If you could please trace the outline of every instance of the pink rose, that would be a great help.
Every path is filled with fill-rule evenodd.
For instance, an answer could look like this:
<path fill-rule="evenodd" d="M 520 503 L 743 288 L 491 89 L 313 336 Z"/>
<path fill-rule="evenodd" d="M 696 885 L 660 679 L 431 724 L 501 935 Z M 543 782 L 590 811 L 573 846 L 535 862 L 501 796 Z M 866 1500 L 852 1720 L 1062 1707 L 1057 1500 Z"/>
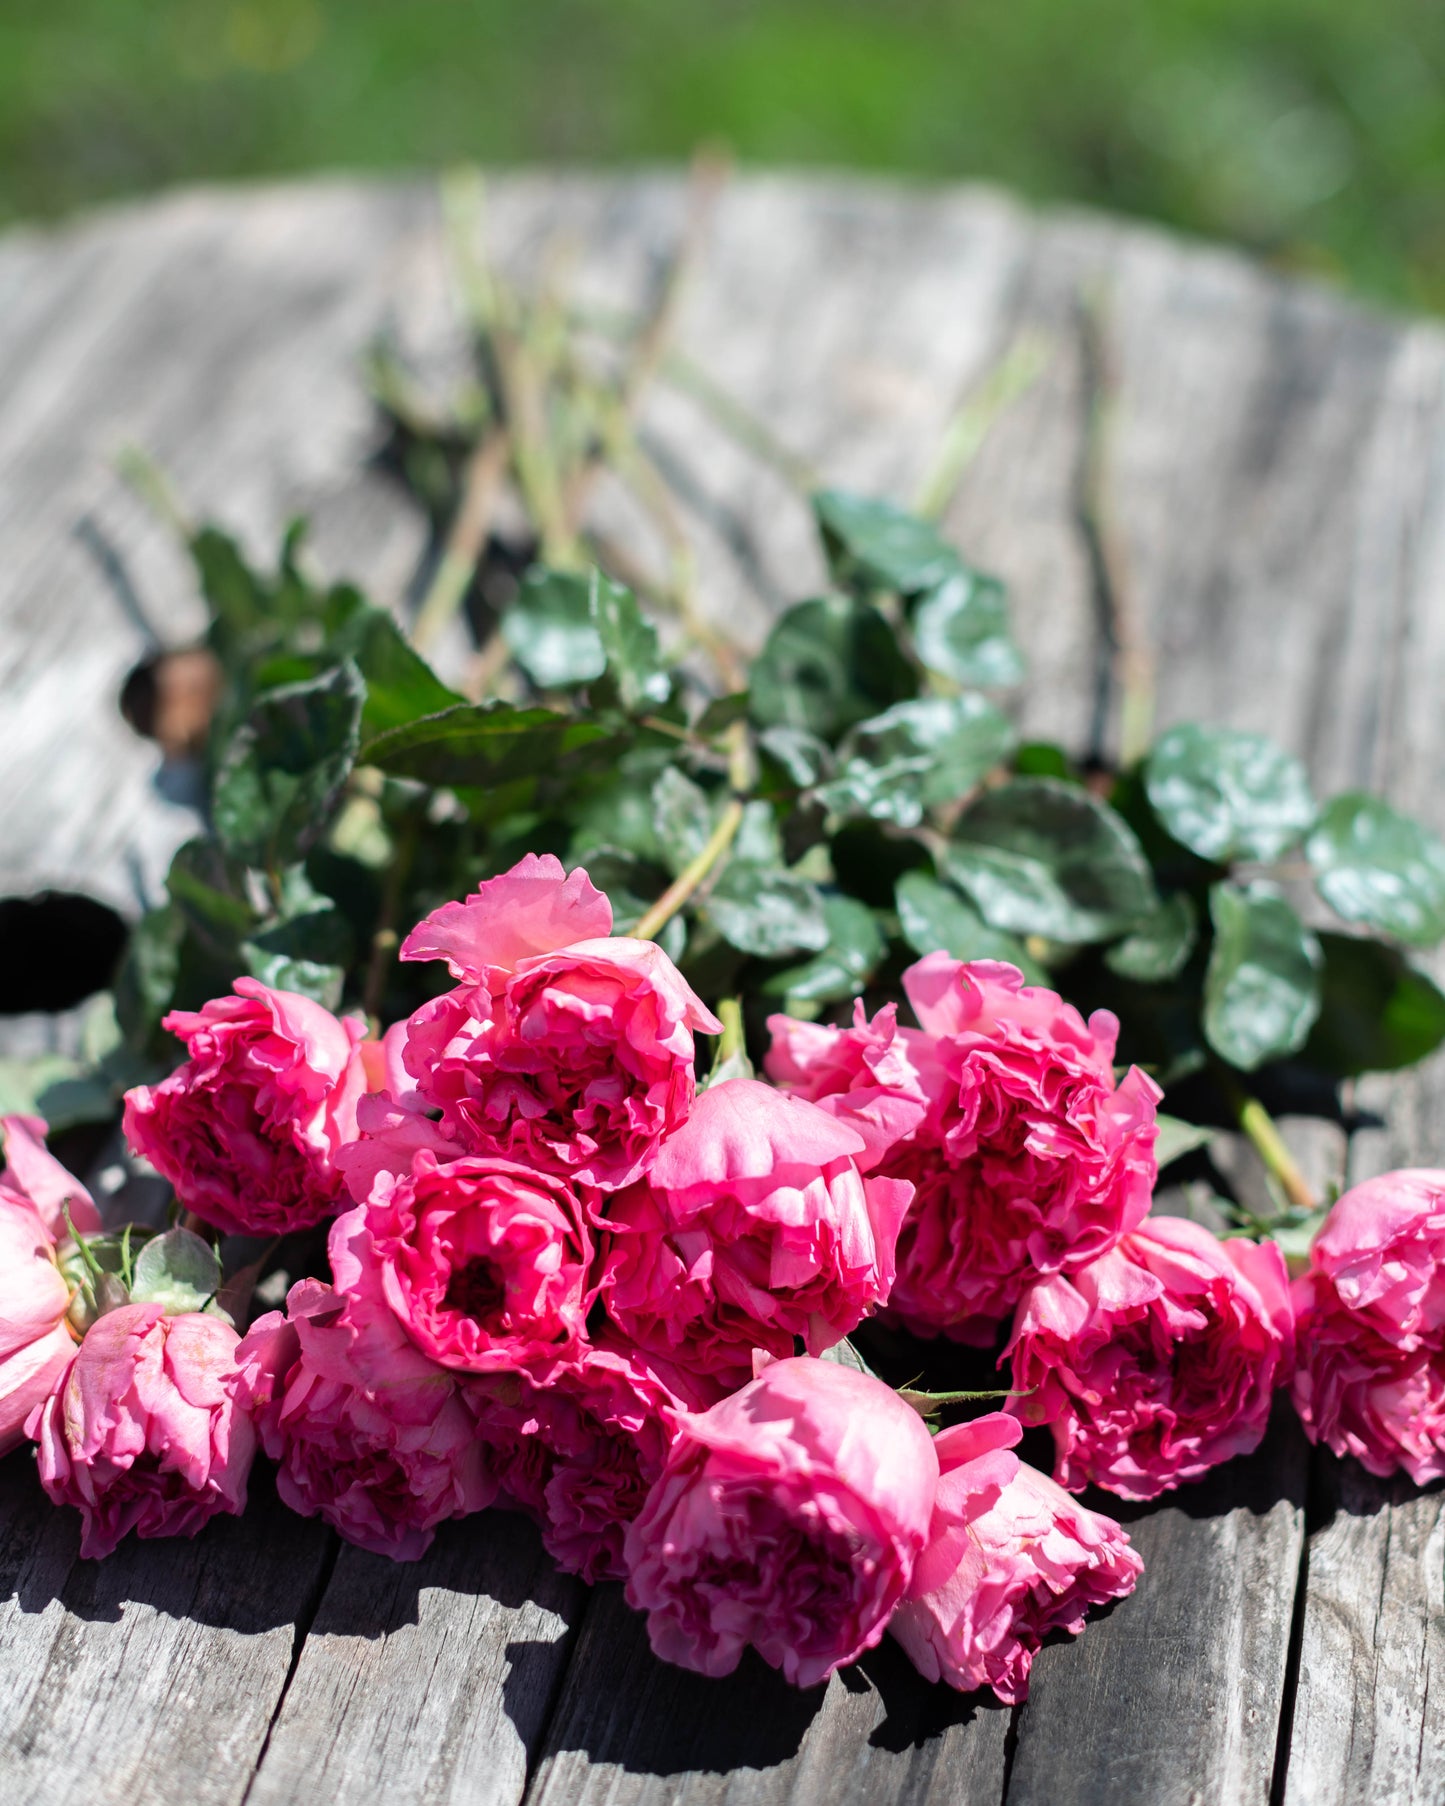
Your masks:
<path fill-rule="evenodd" d="M 32 1411 L 26 1430 L 38 1443 L 38 1472 L 43 1487 L 54 1503 L 75 1505 L 82 1513 L 82 1557 L 104 1558 L 131 1529 L 141 1538 L 194 1534 L 216 1513 L 238 1515 L 244 1508 L 255 1439 L 249 1420 L 233 1406 L 226 1384 L 233 1373 L 238 1340 L 235 1331 L 219 1317 L 193 1312 L 167 1317 L 159 1304 L 132 1304 L 106 1313 L 92 1325 L 51 1397 Z"/>
<path fill-rule="evenodd" d="M 50 1154 L 46 1146 L 47 1124 L 39 1117 L 16 1116 L 0 1117 L 0 1136 L 3 1140 L 4 1167 L 0 1171 L 0 1193 L 18 1194 L 30 1201 L 53 1239 L 58 1242 L 68 1235 L 67 1212 L 75 1230 L 84 1235 L 100 1232 L 102 1225 L 99 1213 L 86 1187 Z"/>
<path fill-rule="evenodd" d="M 555 857 L 528 855 L 507 874 L 483 884 L 467 901 L 444 905 L 411 931 L 400 952 L 404 960 L 446 959 L 459 985 L 412 1015 L 403 1056 L 424 1107 L 441 1109 L 440 1133 L 469 1152 L 498 1154 L 609 1190 L 630 1183 L 648 1168 L 662 1139 L 685 1120 L 694 1096 L 694 1032 L 719 1033 L 721 1027 L 655 943 L 611 935 L 611 905 L 579 869 L 567 877 Z"/>
<path fill-rule="evenodd" d="M 1309 1437 L 1341 1455 L 1353 1455 L 1372 1473 L 1383 1477 L 1402 1467 L 1421 1486 L 1445 1475 L 1445 1169 L 1393 1172 L 1350 1189 L 1332 1208 L 1311 1249 L 1309 1271 L 1295 1286 L 1298 1350 L 1292 1397 Z"/>
<path fill-rule="evenodd" d="M 592 1272 L 593 1243 L 587 1220 L 598 1194 L 583 1196 L 565 1180 L 492 1156 L 471 1156 L 441 1164 L 425 1149 L 416 1155 L 408 1177 L 380 1177 L 362 1211 L 384 1298 L 418 1348 L 443 1366 L 480 1372 L 540 1365 L 568 1356 L 580 1340 L 596 1289 Z"/>
<path fill-rule="evenodd" d="M 571 1364 L 554 1369 L 543 1384 L 524 1376 L 478 1380 L 470 1395 L 505 1500 L 528 1512 L 542 1528 L 544 1545 L 562 1569 L 589 1582 L 624 1578 L 623 1537 L 661 1472 L 685 1412 L 717 1402 L 722 1389 L 649 1358 L 615 1337 L 580 1348 Z"/>
<path fill-rule="evenodd" d="M 1017 969 L 991 960 L 963 964 L 940 952 L 915 963 L 902 980 L 921 1028 L 898 1029 L 887 1012 L 822 1039 L 776 1018 L 768 1070 L 782 1083 L 853 1123 L 868 1115 L 885 1132 L 923 1104 L 922 1119 L 884 1158 L 879 1171 L 914 1184 L 914 1201 L 898 1242 L 898 1275 L 888 1306 L 913 1330 L 986 1345 L 1034 1277 L 1075 1269 L 1102 1253 L 1146 1215 L 1156 1172 L 1153 1151 L 1158 1087 L 1135 1067 L 1116 1087 L 1112 1068 L 1118 1021 L 1104 1010 L 1085 1020 L 1051 990 L 1025 986 Z"/>
<path fill-rule="evenodd" d="M 686 1123 L 666 1141 L 645 1181 L 609 1201 L 604 1287 L 609 1313 L 637 1344 L 701 1370 L 747 1377 L 754 1346 L 788 1357 L 800 1335 L 812 1354 L 822 1354 L 887 1297 L 893 1281 L 895 1244 L 910 1195 L 908 1186 L 885 1178 L 861 1178 L 855 1161 L 866 1145 L 853 1128 L 816 1107 L 751 1079 L 732 1079 L 703 1091 Z"/>
<path fill-rule="evenodd" d="M 878 1642 L 926 1544 L 939 1471 L 931 1437 L 918 1415 L 881 1381 L 832 1363 L 794 1357 L 768 1366 L 744 1389 L 685 1422 L 643 1510 L 625 1536 L 629 1603 L 647 1613 L 651 1648 L 664 1660 L 714 1676 L 731 1673 L 749 1643 L 796 1686 L 813 1686 Z"/>
<path fill-rule="evenodd" d="M 45 1149 L 46 1126 L 40 1119 L 14 1116 L 0 1119 L 5 1165 L 0 1172 L 0 1455 L 24 1441 L 26 1420 L 50 1395 L 76 1351 L 76 1340 L 66 1322 L 72 1291 L 56 1265 L 56 1243 L 66 1237 L 65 1208 L 81 1234 L 99 1228 L 99 1217 L 87 1191 Z"/>
<path fill-rule="evenodd" d="M 1030 1390 L 1010 1407 L 1028 1423 L 1050 1423 L 1056 1444 L 1055 1480 L 1077 1492 L 1091 1481 L 1129 1499 L 1149 1499 L 1259 1445 L 1266 1433 L 1274 1390 L 1288 1379 L 1293 1359 L 1294 1324 L 1284 1260 L 1276 1244 L 1236 1238 L 1221 1242 L 1200 1225 L 1180 1218 L 1152 1217 L 1110 1251 L 1074 1273 L 1041 1281 L 1024 1294 L 1010 1346 L 1015 1386 Z"/>
<path fill-rule="evenodd" d="M 319 1515 L 351 1543 L 398 1560 L 420 1559 L 440 1522 L 484 1508 L 497 1491 L 460 1377 L 435 1363 L 413 1345 L 383 1297 L 361 1210 L 338 1219 L 328 1240 L 337 1289 L 310 1278 L 291 1287 L 286 1313 L 270 1312 L 252 1326 L 237 1352 L 236 1398 L 254 1418 L 262 1448 L 278 1465 L 277 1490 L 286 1504 L 304 1516 Z"/>
<path fill-rule="evenodd" d="M 997 1448 L 996 1418 L 960 1425 L 935 1438 L 943 1506 L 935 1515 L 934 1537 L 918 1565 L 908 1598 L 895 1613 L 888 1627 L 925 1678 L 967 1692 L 987 1684 L 1006 1704 L 1026 1700 L 1033 1657 L 1051 1631 L 1082 1632 L 1088 1608 L 1131 1593 L 1144 1567 L 1120 1526 L 1106 1516 L 1086 1510 L 1049 1479 L 1021 1462 L 994 1501 L 978 1511 L 979 1489 L 960 1503 L 948 1487 L 952 1474 L 975 1466 L 988 1448 Z"/>
<path fill-rule="evenodd" d="M 345 1207 L 347 1197 L 335 1159 L 339 1147 L 356 1136 L 356 1103 L 366 1088 L 365 1066 L 359 1050 L 365 1027 L 351 1019 L 339 1020 L 307 998 L 243 977 L 234 982 L 235 995 L 210 1001 L 199 1013 L 172 1011 L 163 1025 L 187 1043 L 190 1059 L 158 1087 L 137 1087 L 127 1094 L 123 1128 L 132 1146 L 172 1184 L 182 1205 L 224 1233 L 274 1234 L 307 1227 Z"/>

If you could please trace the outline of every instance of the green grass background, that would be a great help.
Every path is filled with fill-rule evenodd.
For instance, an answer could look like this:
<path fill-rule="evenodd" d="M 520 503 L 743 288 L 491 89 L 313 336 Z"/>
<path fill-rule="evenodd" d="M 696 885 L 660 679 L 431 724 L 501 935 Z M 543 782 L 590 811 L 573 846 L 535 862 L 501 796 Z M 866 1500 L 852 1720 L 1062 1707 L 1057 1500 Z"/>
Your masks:
<path fill-rule="evenodd" d="M 510 0 L 0 0 L 0 217 L 46 215 L 177 180 L 263 176 L 326 168 L 402 169 L 472 158 L 499 163 L 557 159 L 598 164 L 684 156 L 702 138 L 725 140 L 742 162 L 831 165 L 1001 181 L 1037 199 L 1086 201 L 1242 243 L 1288 266 L 1331 274 L 1367 292 L 1412 306 L 1445 306 L 1445 0 Z"/>

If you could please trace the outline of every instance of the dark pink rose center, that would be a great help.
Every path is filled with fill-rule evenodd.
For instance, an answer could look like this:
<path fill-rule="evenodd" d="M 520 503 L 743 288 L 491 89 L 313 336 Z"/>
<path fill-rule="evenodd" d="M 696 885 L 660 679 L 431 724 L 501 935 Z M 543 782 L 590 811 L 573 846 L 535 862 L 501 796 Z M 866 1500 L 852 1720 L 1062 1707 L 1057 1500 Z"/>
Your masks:
<path fill-rule="evenodd" d="M 489 1321 L 502 1311 L 506 1301 L 507 1291 L 505 1279 L 497 1265 L 487 1257 L 474 1257 L 452 1272 L 445 1293 L 444 1302 L 446 1309 L 481 1322 Z"/>

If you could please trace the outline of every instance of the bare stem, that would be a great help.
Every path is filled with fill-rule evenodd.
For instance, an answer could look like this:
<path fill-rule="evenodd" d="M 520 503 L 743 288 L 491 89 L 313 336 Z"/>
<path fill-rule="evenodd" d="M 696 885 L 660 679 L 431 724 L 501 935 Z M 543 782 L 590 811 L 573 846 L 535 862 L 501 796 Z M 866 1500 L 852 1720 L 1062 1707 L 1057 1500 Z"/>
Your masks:
<path fill-rule="evenodd" d="M 484 436 L 473 450 L 465 468 L 461 498 L 440 561 L 420 607 L 412 632 L 413 644 L 423 654 L 433 646 L 465 600 L 486 545 L 495 503 L 506 471 L 511 442 L 505 427 L 498 426 Z"/>
<path fill-rule="evenodd" d="M 1146 754 L 1152 738 L 1156 688 L 1154 659 L 1141 623 L 1113 503 L 1109 457 L 1117 410 L 1118 381 L 1103 301 L 1096 295 L 1081 299 L 1079 324 L 1086 408 L 1085 439 L 1079 498 L 1079 516 L 1112 659 L 1111 682 L 1119 704 L 1119 763 L 1126 768 Z"/>
<path fill-rule="evenodd" d="M 745 1038 L 741 998 L 736 996 L 720 999 L 716 1013 L 723 1025 L 723 1029 L 716 1055 L 716 1064 L 721 1063 L 745 1052 Z"/>
<path fill-rule="evenodd" d="M 635 938 L 655 939 L 665 925 L 690 899 L 731 845 L 743 820 L 744 803 L 741 797 L 733 797 L 725 807 L 706 844 L 639 921 L 633 931 Z"/>
<path fill-rule="evenodd" d="M 987 373 L 979 387 L 962 402 L 949 425 L 933 469 L 918 493 L 914 510 L 925 518 L 938 519 L 946 510 L 964 474 L 999 416 L 1036 381 L 1046 364 L 1048 342 L 1041 334 L 1027 333 L 1020 337 Z"/>
<path fill-rule="evenodd" d="M 1301 1210 L 1312 1212 L 1318 1209 L 1318 1200 L 1269 1113 L 1257 1099 L 1240 1094 L 1236 1102 L 1237 1119 L 1243 1132 L 1251 1142 L 1267 1170 L 1278 1183 L 1291 1204 Z"/>

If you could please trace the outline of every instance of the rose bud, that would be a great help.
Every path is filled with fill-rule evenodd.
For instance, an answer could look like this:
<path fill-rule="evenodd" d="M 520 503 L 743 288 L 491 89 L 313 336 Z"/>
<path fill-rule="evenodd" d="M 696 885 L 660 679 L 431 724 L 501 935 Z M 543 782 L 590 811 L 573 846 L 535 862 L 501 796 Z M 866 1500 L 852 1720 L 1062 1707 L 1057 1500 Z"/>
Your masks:
<path fill-rule="evenodd" d="M 596 1289 L 592 1274 L 593 1242 L 586 1218 L 598 1194 L 581 1195 L 567 1181 L 493 1156 L 473 1156 L 439 1164 L 433 1152 L 417 1153 L 409 1177 L 379 1176 L 362 1211 L 383 1295 L 416 1347 L 443 1366 L 479 1372 L 543 1365 L 567 1356 L 580 1340 Z"/>
<path fill-rule="evenodd" d="M 704 1408 L 722 1397 L 722 1388 L 648 1357 L 615 1337 L 580 1348 L 571 1364 L 554 1369 L 542 1384 L 523 1377 L 477 1382 L 468 1394 L 501 1488 L 501 1500 L 528 1512 L 541 1527 L 543 1544 L 562 1570 L 588 1581 L 624 1578 L 623 1540 L 626 1527 L 638 1516 L 688 1411 Z"/>
<path fill-rule="evenodd" d="M 366 1075 L 359 1048 L 366 1030 L 357 1020 L 339 1020 L 313 1001 L 242 976 L 234 982 L 235 995 L 212 1000 L 199 1012 L 172 1011 L 163 1024 L 186 1043 L 190 1059 L 160 1085 L 135 1087 L 126 1097 L 124 1129 L 131 1146 L 170 1182 L 183 1206 L 222 1232 L 270 1235 L 305 1228 L 346 1207 L 348 1197 L 335 1159 L 339 1147 L 356 1137 L 356 1104 L 366 1087 Z"/>
<path fill-rule="evenodd" d="M 948 1483 L 955 1473 L 975 1466 L 994 1447 L 997 1416 L 945 1430 L 934 1440 L 941 1473 L 933 1539 L 917 1566 L 908 1597 L 894 1614 L 888 1628 L 925 1678 L 967 1692 L 986 1685 L 1009 1705 L 1026 1700 L 1032 1659 L 1047 1636 L 1054 1631 L 1081 1633 L 1088 1608 L 1131 1593 L 1144 1566 L 1117 1522 L 1087 1510 L 1045 1476 L 1022 1463 L 991 1504 L 977 1510 L 980 1493 L 976 1480 L 961 1501 Z"/>
<path fill-rule="evenodd" d="M 263 1450 L 278 1465 L 277 1490 L 284 1503 L 303 1516 L 319 1515 L 350 1543 L 397 1560 L 418 1560 L 432 1542 L 438 1523 L 482 1509 L 496 1496 L 485 1453 L 456 1376 L 426 1358 L 407 1338 L 375 1285 L 348 1294 L 307 1278 L 290 1288 L 286 1313 L 271 1312 L 257 1320 L 239 1346 L 234 1391 L 239 1406 L 252 1415 Z M 340 1262 L 349 1279 L 362 1277 L 354 1257 Z M 339 1251 L 333 1231 L 333 1265 Z"/>
<path fill-rule="evenodd" d="M 1402 1467 L 1419 1486 L 1445 1476 L 1445 1169 L 1395 1171 L 1350 1189 L 1335 1203 L 1311 1247 L 1308 1272 L 1294 1286 L 1299 1358 L 1293 1381 L 1293 1399 L 1308 1436 L 1341 1456 L 1354 1455 L 1369 1472 L 1384 1477 Z"/>
<path fill-rule="evenodd" d="M 54 1503 L 75 1505 L 82 1513 L 82 1557 L 103 1558 L 132 1530 L 141 1538 L 195 1534 L 213 1515 L 241 1513 L 256 1440 L 246 1415 L 235 1408 L 228 1391 L 239 1339 L 220 1317 L 194 1312 L 167 1317 L 159 1303 L 142 1303 L 111 1310 L 91 1325 L 51 1398 L 32 1412 L 26 1430 L 38 1443 L 38 1472 L 43 1487 Z"/>
<path fill-rule="evenodd" d="M 721 1029 L 657 944 L 611 934 L 612 906 L 580 869 L 567 876 L 555 857 L 529 855 L 508 873 L 481 885 L 466 901 L 447 904 L 418 924 L 401 947 L 403 960 L 446 959 L 458 986 L 418 1010 L 409 1021 L 403 1060 L 425 1108 L 441 1110 L 439 1132 L 467 1152 L 496 1154 L 607 1190 L 631 1183 L 648 1168 L 664 1136 L 685 1121 L 694 1097 L 694 1033 Z"/>
<path fill-rule="evenodd" d="M 813 1686 L 878 1642 L 927 1542 L 939 1470 L 931 1438 L 921 1418 L 881 1380 L 829 1362 L 794 1357 L 767 1366 L 753 1382 L 709 1410 L 684 1421 L 662 1474 L 625 1538 L 628 1603 L 647 1613 L 651 1647 L 660 1658 L 715 1677 L 733 1671 L 749 1643 L 796 1686 Z"/>
<path fill-rule="evenodd" d="M 1182 1218 L 1150 1217 L 1109 1252 L 1073 1274 L 1042 1280 L 1023 1296 L 1010 1345 L 1015 1385 L 1026 1393 L 1009 1407 L 1028 1424 L 1050 1423 L 1056 1444 L 1055 1480 L 1075 1492 L 1092 1482 L 1129 1499 L 1149 1499 L 1259 1445 L 1267 1429 L 1274 1390 L 1290 1376 L 1295 1331 L 1286 1268 L 1278 1246 L 1235 1237 L 1221 1242 L 1202 1226 Z"/>
<path fill-rule="evenodd" d="M 1158 1086 L 1134 1067 L 1116 1087 L 1112 1065 L 1119 1024 L 1111 1013 L 1099 1010 L 1087 1022 L 1051 990 L 1026 986 L 1016 968 L 996 961 L 960 962 L 938 952 L 909 967 L 902 982 L 921 1028 L 897 1029 L 883 1016 L 832 1032 L 831 1044 L 776 1022 L 769 1071 L 785 1085 L 851 1121 L 866 1113 L 882 1123 L 926 1099 L 923 1119 L 882 1160 L 881 1173 L 913 1183 L 916 1194 L 898 1241 L 898 1273 L 888 1307 L 913 1331 L 988 1346 L 1027 1285 L 1040 1275 L 1071 1271 L 1105 1251 L 1147 1213 L 1156 1171 L 1153 1150 Z"/>
<path fill-rule="evenodd" d="M 866 1145 L 857 1131 L 816 1107 L 741 1077 L 717 1084 L 700 1094 L 689 1120 L 666 1141 L 646 1181 L 609 1201 L 604 1291 L 612 1319 L 638 1345 L 699 1370 L 747 1378 L 755 1346 L 786 1358 L 800 1336 L 815 1356 L 839 1341 L 888 1296 L 893 1280 L 895 1243 L 911 1191 L 898 1181 L 860 1176 L 855 1161 Z"/>

